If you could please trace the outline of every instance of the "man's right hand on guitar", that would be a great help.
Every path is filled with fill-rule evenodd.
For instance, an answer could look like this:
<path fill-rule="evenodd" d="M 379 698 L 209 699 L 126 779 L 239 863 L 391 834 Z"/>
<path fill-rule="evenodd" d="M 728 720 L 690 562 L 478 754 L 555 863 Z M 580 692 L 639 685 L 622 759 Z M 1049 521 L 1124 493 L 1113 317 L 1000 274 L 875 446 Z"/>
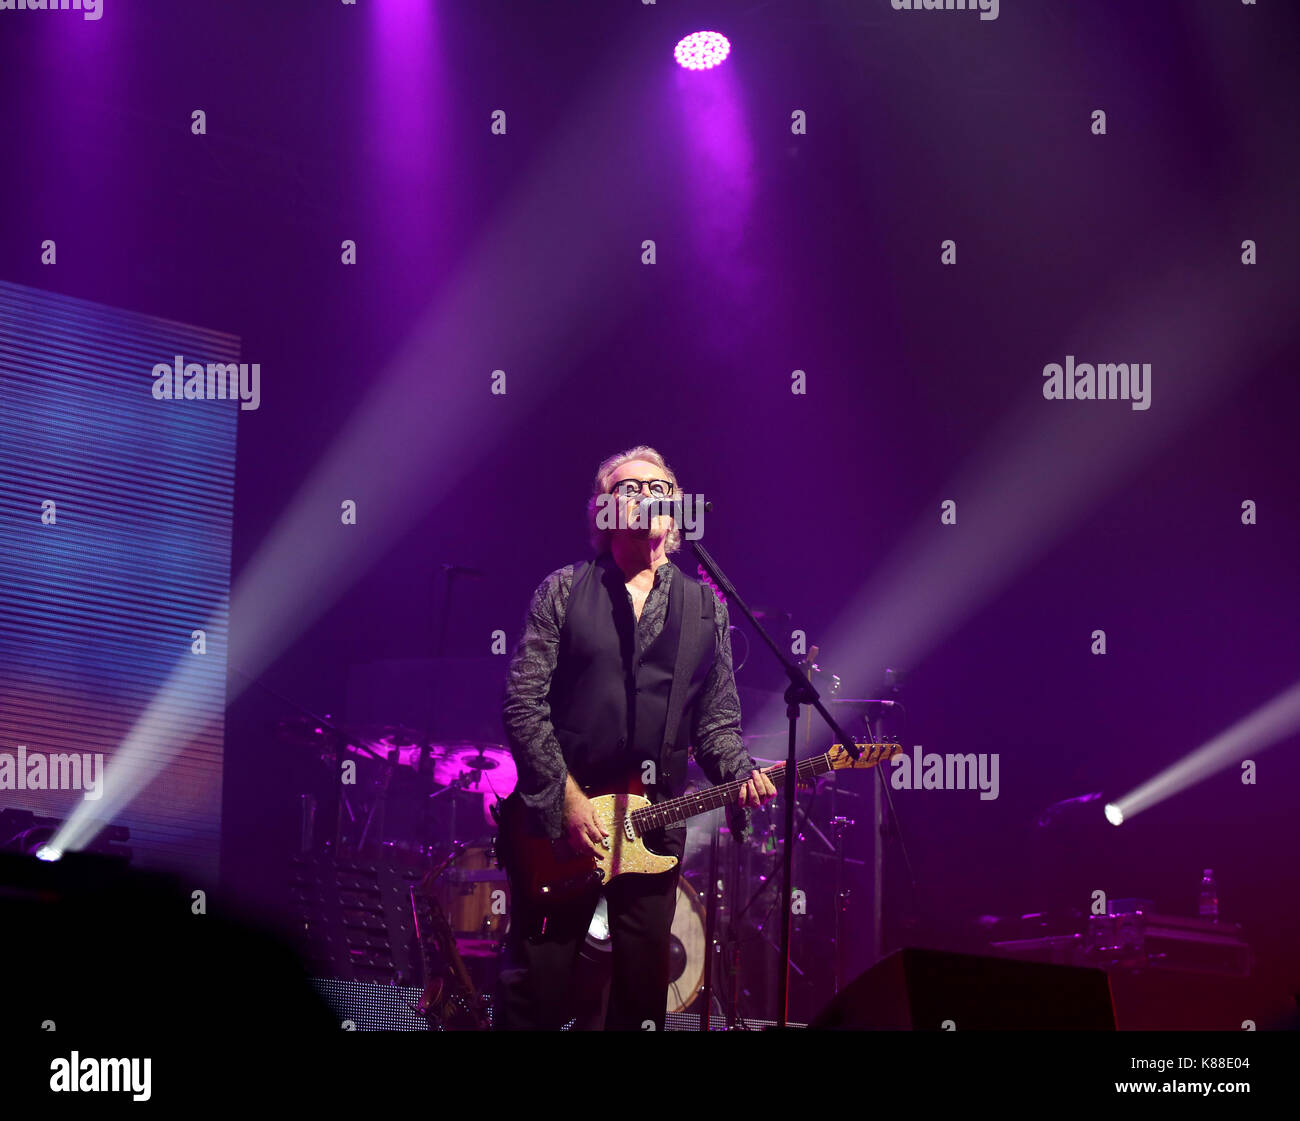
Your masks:
<path fill-rule="evenodd" d="M 596 820 L 593 805 L 569 775 L 566 786 L 563 821 L 565 838 L 575 854 L 589 853 L 598 857 L 603 854 L 602 841 L 609 835 Z"/>

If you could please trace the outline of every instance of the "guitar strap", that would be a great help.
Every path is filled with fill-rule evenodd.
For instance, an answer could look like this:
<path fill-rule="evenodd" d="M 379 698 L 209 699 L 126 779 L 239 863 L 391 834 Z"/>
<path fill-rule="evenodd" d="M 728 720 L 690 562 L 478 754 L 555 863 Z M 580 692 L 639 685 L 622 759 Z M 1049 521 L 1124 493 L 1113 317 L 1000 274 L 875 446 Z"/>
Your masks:
<path fill-rule="evenodd" d="M 689 580 L 679 570 L 674 579 L 680 580 L 682 585 L 680 597 L 670 597 L 670 604 L 675 598 L 681 612 L 680 625 L 673 675 L 668 701 L 660 766 L 661 773 L 666 775 L 670 757 L 678 741 L 686 694 L 692 677 L 702 654 L 707 634 L 705 619 L 711 624 L 713 619 L 713 596 L 703 583 Z"/>

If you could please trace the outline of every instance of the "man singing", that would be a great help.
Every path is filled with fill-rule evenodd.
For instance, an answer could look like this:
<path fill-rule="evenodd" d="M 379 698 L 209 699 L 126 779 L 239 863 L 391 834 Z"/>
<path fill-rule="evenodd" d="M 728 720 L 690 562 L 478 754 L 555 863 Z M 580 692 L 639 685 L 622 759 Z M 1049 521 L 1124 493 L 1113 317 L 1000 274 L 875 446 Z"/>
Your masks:
<path fill-rule="evenodd" d="M 587 516 L 595 560 L 553 571 L 534 593 L 523 634 L 511 662 L 502 717 L 520 777 L 513 800 L 533 834 L 565 839 L 573 851 L 597 853 L 605 837 L 583 788 L 605 787 L 650 773 L 646 795 L 653 804 L 681 794 L 690 744 L 700 767 L 713 784 L 743 780 L 737 806 L 759 806 L 776 795 L 775 787 L 750 759 L 742 739 L 726 608 L 705 585 L 682 572 L 667 557 L 680 547 L 681 532 L 671 515 L 646 516 L 640 504 L 680 494 L 674 474 L 657 450 L 641 445 L 605 460 L 597 472 Z M 512 915 L 494 1009 L 494 1026 L 500 1029 L 558 1029 L 574 1012 L 574 968 L 599 897 L 598 888 L 576 903 L 536 908 L 512 882 Z M 668 951 L 680 864 L 668 872 L 618 875 L 605 889 L 612 946 L 612 974 L 605 1027 L 609 1030 L 664 1029 L 671 962 Z M 679 827 L 646 834 L 650 849 L 682 859 L 686 830 Z M 748 809 L 735 811 L 733 826 L 747 827 Z"/>

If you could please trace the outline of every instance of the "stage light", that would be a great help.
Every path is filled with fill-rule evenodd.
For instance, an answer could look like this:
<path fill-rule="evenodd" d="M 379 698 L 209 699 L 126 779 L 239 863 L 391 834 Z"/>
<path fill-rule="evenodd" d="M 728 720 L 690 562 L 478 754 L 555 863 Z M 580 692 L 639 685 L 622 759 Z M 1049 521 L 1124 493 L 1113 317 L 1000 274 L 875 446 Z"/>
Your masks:
<path fill-rule="evenodd" d="M 1121 825 L 1125 819 L 1122 811 L 1116 804 L 1107 804 L 1104 809 L 1106 818 L 1112 825 L 1117 826 Z"/>
<path fill-rule="evenodd" d="M 63 854 L 62 850 L 54 846 L 47 844 L 42 844 L 35 852 L 35 857 L 40 860 L 49 862 L 53 862 L 59 860 Z"/>
<path fill-rule="evenodd" d="M 1300 684 L 1296 684 L 1259 707 L 1211 740 L 1197 748 L 1119 800 L 1117 812 L 1129 818 L 1236 764 L 1300 733 Z"/>
<path fill-rule="evenodd" d="M 730 55 L 730 41 L 721 33 L 710 31 L 700 31 L 687 36 L 677 43 L 674 50 L 674 58 L 681 67 L 691 70 L 705 70 L 718 66 Z"/>

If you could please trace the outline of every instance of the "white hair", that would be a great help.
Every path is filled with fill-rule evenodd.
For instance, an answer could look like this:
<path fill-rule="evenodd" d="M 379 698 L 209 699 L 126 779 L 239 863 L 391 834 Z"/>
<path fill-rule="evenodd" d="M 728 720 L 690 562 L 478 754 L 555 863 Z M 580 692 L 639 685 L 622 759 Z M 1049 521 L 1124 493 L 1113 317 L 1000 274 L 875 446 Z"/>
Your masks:
<path fill-rule="evenodd" d="M 597 528 L 597 513 L 601 507 L 602 497 L 608 494 L 612 476 L 618 468 L 629 462 L 639 460 L 652 463 L 663 471 L 665 475 L 674 485 L 674 493 L 679 494 L 681 489 L 674 473 L 661 454 L 651 446 L 640 445 L 606 458 L 597 469 L 591 496 L 587 505 L 587 518 L 590 544 L 598 555 L 609 550 L 613 530 Z M 665 538 L 665 553 L 672 553 L 680 548 L 682 537 L 681 531 L 674 520 L 671 528 Z"/>

